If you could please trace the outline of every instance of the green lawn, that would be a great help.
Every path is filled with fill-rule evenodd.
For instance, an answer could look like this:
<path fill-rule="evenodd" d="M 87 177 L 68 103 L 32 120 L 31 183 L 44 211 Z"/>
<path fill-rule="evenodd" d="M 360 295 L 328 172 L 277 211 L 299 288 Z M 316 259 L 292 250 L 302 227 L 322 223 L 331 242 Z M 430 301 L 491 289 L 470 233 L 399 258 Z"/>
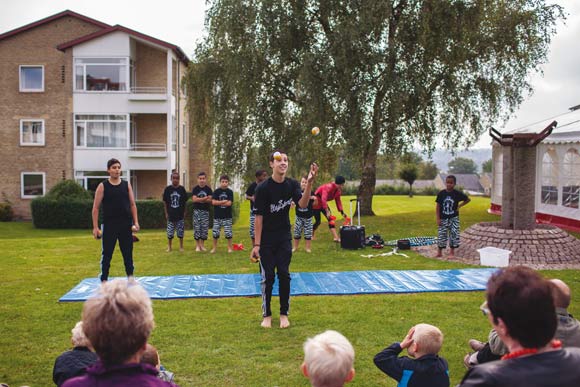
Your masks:
<path fill-rule="evenodd" d="M 459 382 L 465 371 L 462 362 L 469 338 L 485 339 L 490 326 L 477 308 L 485 295 L 481 292 L 388 295 L 292 297 L 291 302 L 291 328 L 265 330 L 260 327 L 260 298 L 189 299 L 153 302 L 157 327 L 149 341 L 160 349 L 162 363 L 176 374 L 176 381 L 182 386 L 309 386 L 308 381 L 300 375 L 299 366 L 303 358 L 302 345 L 306 338 L 328 329 L 338 330 L 350 339 L 356 350 L 356 376 L 351 386 L 396 386 L 395 382 L 383 375 L 372 363 L 373 356 L 392 342 L 401 340 L 411 325 L 421 322 L 437 325 L 446 334 L 442 354 L 449 361 L 452 386 Z M 59 298 L 84 278 L 98 276 L 101 243 L 93 240 L 88 230 L 37 230 L 29 223 L 0 223 L 0 262 L 3 276 L 1 289 L 4 300 L 0 305 L 0 381 L 13 386 L 50 386 L 54 359 L 70 345 L 70 330 L 80 317 L 82 303 L 57 303 Z M 165 253 L 165 230 L 145 230 L 140 233 L 141 242 L 135 245 L 136 275 L 206 274 L 211 273 L 256 273 L 257 265 L 249 263 L 247 252 L 226 253 L 223 238 L 215 255 L 195 253 L 191 229 L 187 233 L 186 252 Z M 461 264 L 432 260 L 410 253 L 410 257 L 360 258 L 361 251 L 343 251 L 332 241 L 324 223 L 310 253 L 294 253 L 291 271 L 333 271 L 395 269 L 443 269 L 467 267 Z M 411 236 L 436 235 L 434 197 L 379 196 L 374 198 L 373 207 L 378 216 L 362 218 L 368 233 L 380 233 L 385 240 Z M 480 221 L 498 220 L 487 213 L 489 199 L 475 198 L 461 213 L 462 228 Z M 574 294 L 580 296 L 580 274 L 578 270 L 546 271 L 545 276 L 561 278 L 570 285 Z M 242 218 L 234 228 L 234 242 L 249 246 L 247 202 L 242 205 Z M 121 254 L 116 251 L 112 261 L 111 276 L 124 276 Z M 580 305 L 576 300 L 570 309 L 571 313 L 580 315 Z M 278 300 L 274 297 L 272 309 L 277 310 Z"/>

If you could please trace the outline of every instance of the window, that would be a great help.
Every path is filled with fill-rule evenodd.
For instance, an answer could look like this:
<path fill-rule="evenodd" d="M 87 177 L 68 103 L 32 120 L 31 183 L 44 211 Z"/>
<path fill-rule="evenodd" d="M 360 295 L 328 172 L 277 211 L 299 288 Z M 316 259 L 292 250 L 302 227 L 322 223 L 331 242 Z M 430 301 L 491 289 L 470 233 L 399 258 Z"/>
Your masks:
<path fill-rule="evenodd" d="M 541 193 L 541 203 L 553 205 L 557 205 L 558 201 L 558 165 L 557 156 L 554 150 L 550 148 L 544 155 L 542 160 Z"/>
<path fill-rule="evenodd" d="M 493 170 L 493 190 L 495 198 L 499 199 L 502 198 L 503 192 L 503 152 L 500 148 L 494 161 Z"/>
<path fill-rule="evenodd" d="M 187 145 L 187 136 L 186 125 L 184 122 L 182 125 L 182 143 L 183 147 L 186 147 Z"/>
<path fill-rule="evenodd" d="M 129 138 L 129 115 L 75 115 L 75 146 L 78 148 L 128 148 Z"/>
<path fill-rule="evenodd" d="M 44 92 L 44 66 L 40 65 L 21 65 L 19 68 L 19 72 L 20 86 L 19 88 L 21 92 Z"/>
<path fill-rule="evenodd" d="M 106 171 L 75 171 L 75 178 L 76 182 L 89 191 L 94 193 L 99 184 L 105 180 L 107 180 L 109 176 Z M 124 180 L 127 180 L 128 172 L 124 170 L 122 170 L 121 178 Z"/>
<path fill-rule="evenodd" d="M 562 199 L 562 205 L 566 207 L 579 208 L 580 190 L 580 155 L 577 150 L 571 149 L 564 155 L 562 168 L 563 176 Z"/>
<path fill-rule="evenodd" d="M 43 146 L 45 141 L 44 140 L 44 120 L 28 119 L 21 119 L 20 122 L 20 146 Z"/>
<path fill-rule="evenodd" d="M 21 198 L 34 198 L 38 196 L 43 196 L 45 192 L 45 172 L 21 172 Z"/>
<path fill-rule="evenodd" d="M 74 69 L 75 73 L 74 78 L 75 80 L 74 85 L 75 91 L 110 91 L 114 92 L 119 91 L 127 91 L 128 87 L 129 71 L 128 58 L 76 58 Z"/>

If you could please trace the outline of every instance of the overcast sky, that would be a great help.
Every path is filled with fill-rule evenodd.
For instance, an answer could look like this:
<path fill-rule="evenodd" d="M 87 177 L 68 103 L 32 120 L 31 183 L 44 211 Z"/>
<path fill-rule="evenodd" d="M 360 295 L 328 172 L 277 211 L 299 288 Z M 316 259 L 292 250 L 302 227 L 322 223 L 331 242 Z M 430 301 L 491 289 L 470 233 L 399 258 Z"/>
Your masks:
<path fill-rule="evenodd" d="M 191 57 L 196 44 L 203 36 L 204 22 L 205 0 L 5 0 L 0 0 L 1 5 L 0 18 L 0 33 L 14 29 L 68 9 L 112 25 L 118 24 L 179 46 Z M 580 104 L 580 6 L 580 0 L 558 0 L 568 14 L 567 23 L 559 25 L 557 35 L 553 38 L 547 64 L 543 66 L 544 75 L 533 77 L 534 94 L 525 100 L 513 118 L 504 127 L 498 126 L 501 131 L 516 129 L 531 123 L 566 112 L 569 107 Z M 474 147 L 489 147 L 490 140 L 486 133 Z"/>

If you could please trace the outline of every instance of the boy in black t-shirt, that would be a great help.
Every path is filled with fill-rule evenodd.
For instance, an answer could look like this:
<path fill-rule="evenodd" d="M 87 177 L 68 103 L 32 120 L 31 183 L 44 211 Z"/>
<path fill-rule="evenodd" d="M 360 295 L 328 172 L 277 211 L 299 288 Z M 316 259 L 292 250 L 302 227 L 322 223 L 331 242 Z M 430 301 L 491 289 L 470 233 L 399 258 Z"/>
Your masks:
<path fill-rule="evenodd" d="M 446 248 L 449 239 L 450 257 L 454 257 L 455 248 L 459 247 L 460 239 L 460 231 L 459 214 L 458 209 L 471 201 L 464 193 L 454 189 L 456 182 L 456 178 L 453 174 L 446 177 L 446 189 L 439 192 L 436 199 L 436 212 L 438 228 L 438 252 L 437 257 L 442 257 L 442 250 Z"/>
<path fill-rule="evenodd" d="M 217 243 L 220 236 L 220 231 L 223 226 L 224 229 L 224 234 L 228 244 L 228 253 L 232 253 L 232 240 L 233 234 L 232 227 L 233 223 L 232 206 L 234 198 L 232 190 L 228 188 L 229 182 L 229 177 L 223 174 L 220 178 L 220 188 L 218 188 L 213 192 L 212 199 L 212 203 L 214 207 L 213 236 L 213 247 L 210 253 L 215 253 L 217 247 Z"/>
<path fill-rule="evenodd" d="M 180 246 L 180 251 L 183 251 L 184 221 L 185 208 L 187 200 L 187 194 L 185 188 L 179 184 L 180 182 L 180 177 L 178 172 L 173 172 L 171 175 L 171 180 L 172 184 L 167 186 L 164 191 L 162 198 L 164 205 L 164 210 L 167 223 L 167 231 L 168 245 L 167 252 L 172 252 L 172 241 L 174 237 L 175 230 L 177 230 L 177 237 L 179 238 Z"/>
<path fill-rule="evenodd" d="M 301 208 L 307 208 L 311 195 L 312 183 L 318 170 L 318 166 L 314 162 L 311 166 L 304 192 L 302 193 L 298 182 L 285 177 L 289 166 L 288 155 L 282 152 L 274 152 L 270 157 L 269 162 L 272 169 L 272 176 L 257 186 L 255 197 L 256 214 L 255 225 L 255 243 L 251 253 L 251 257 L 260 257 L 262 304 L 263 319 L 261 326 L 265 328 L 271 328 L 272 323 L 271 300 L 273 286 L 277 270 L 279 285 L 280 307 L 280 328 L 287 328 L 290 324 L 288 318 L 290 290 L 290 276 L 289 267 L 292 255 L 291 228 L 289 216 L 290 205 L 293 201 Z"/>
<path fill-rule="evenodd" d="M 250 221 L 249 233 L 252 240 L 252 244 L 254 244 L 255 236 L 255 203 L 254 205 L 255 199 L 255 191 L 257 186 L 262 182 L 268 178 L 267 171 L 263 170 L 257 170 L 255 174 L 256 179 L 247 189 L 245 193 L 246 199 L 250 200 L 250 214 L 249 223 Z"/>
<path fill-rule="evenodd" d="M 207 185 L 207 176 L 205 172 L 200 172 L 198 175 L 198 185 L 192 189 L 193 213 L 193 219 L 194 238 L 196 242 L 196 252 L 205 251 L 204 241 L 207 240 L 208 235 L 210 214 L 209 213 L 210 205 L 212 201 L 213 190 Z"/>
<path fill-rule="evenodd" d="M 315 198 L 314 194 L 310 199 L 307 207 L 305 208 L 296 207 L 296 214 L 294 230 L 294 246 L 292 250 L 294 253 L 298 248 L 302 233 L 304 234 L 305 244 L 305 251 L 310 254 L 311 250 L 311 242 L 313 234 L 313 224 L 312 219 L 313 213 L 312 206 Z M 303 176 L 300 183 L 302 192 L 305 190 L 307 183 L 307 176 Z"/>

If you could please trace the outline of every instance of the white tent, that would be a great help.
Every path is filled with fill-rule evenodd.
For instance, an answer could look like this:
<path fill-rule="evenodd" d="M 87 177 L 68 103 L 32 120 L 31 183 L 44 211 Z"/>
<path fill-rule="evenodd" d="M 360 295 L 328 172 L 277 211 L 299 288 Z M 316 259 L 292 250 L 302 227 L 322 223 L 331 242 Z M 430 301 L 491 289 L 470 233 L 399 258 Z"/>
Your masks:
<path fill-rule="evenodd" d="M 558 125 L 549 136 L 544 139 L 536 148 L 536 169 L 535 202 L 536 222 L 541 223 L 549 223 L 573 231 L 580 232 L 580 110 L 575 110 L 528 126 L 509 133 L 534 132 L 539 132 L 549 125 L 552 121 L 556 120 Z M 500 145 L 494 142 L 492 155 L 493 161 L 493 185 L 490 212 L 500 214 L 502 202 L 502 179 L 503 157 Z"/>

